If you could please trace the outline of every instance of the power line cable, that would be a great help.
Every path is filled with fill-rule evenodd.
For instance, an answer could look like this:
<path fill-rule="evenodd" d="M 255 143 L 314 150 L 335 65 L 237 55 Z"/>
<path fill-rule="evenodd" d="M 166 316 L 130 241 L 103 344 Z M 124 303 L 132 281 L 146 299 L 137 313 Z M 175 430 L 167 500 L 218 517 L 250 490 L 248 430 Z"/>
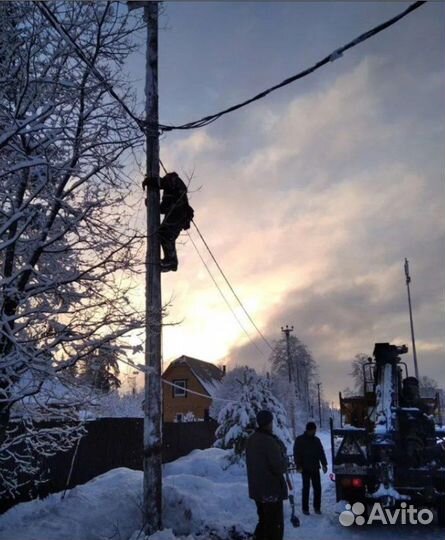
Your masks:
<path fill-rule="evenodd" d="M 163 163 L 161 159 L 159 159 L 159 162 L 165 174 L 168 174 L 168 172 Z"/>
<path fill-rule="evenodd" d="M 311 74 L 325 65 L 341 57 L 345 51 L 352 48 L 376 35 L 399 21 L 410 13 L 423 5 L 427 1 L 417 1 L 410 5 L 406 10 L 386 21 L 363 33 L 345 45 L 337 49 L 313 65 L 273 86 L 263 91 L 249 99 L 216 113 L 188 123 L 180 125 L 168 125 L 160 124 L 160 129 L 163 131 L 184 130 L 200 128 L 208 125 L 225 115 L 240 109 L 248 105 L 265 97 L 269 94 L 277 90 Z"/>
<path fill-rule="evenodd" d="M 131 361 L 121 359 L 120 361 L 127 364 L 136 370 L 140 372 L 145 374 L 147 371 L 146 366 L 142 366 Z M 174 388 L 178 388 L 179 389 L 184 390 L 184 387 L 167 380 L 160 376 L 161 381 L 166 384 Z M 186 391 L 192 394 L 207 398 L 210 396 L 190 389 L 186 389 Z M 235 400 L 232 400 L 216 397 L 212 397 L 212 400 L 223 401 L 221 402 L 226 402 L 239 403 Z M 155 376 L 159 377 L 159 375 L 152 374 L 149 370 L 150 376 Z"/>
<path fill-rule="evenodd" d="M 312 66 L 292 76 L 245 101 L 214 114 L 186 124 L 178 125 L 169 125 L 159 124 L 159 128 L 163 131 L 167 131 L 193 129 L 206 126 L 229 113 L 240 109 L 256 101 L 281 88 L 309 75 L 328 63 L 340 58 L 344 52 L 371 38 L 399 21 L 426 3 L 426 1 L 416 1 L 401 13 L 363 33 L 345 45 L 339 48 Z M 146 122 L 136 116 L 114 90 L 112 86 L 83 52 L 57 18 L 44 2 L 33 1 L 53 28 L 73 46 L 79 57 L 91 70 L 98 80 L 104 84 L 111 96 L 119 102 L 125 111 L 138 125 L 141 129 L 145 130 Z M 272 346 L 256 325 L 240 300 L 221 268 L 202 235 L 195 222 L 192 221 L 200 237 L 232 292 L 250 321 L 269 348 L 273 350 Z M 165 169 L 161 161 L 161 166 Z"/>
<path fill-rule="evenodd" d="M 232 286 L 226 275 L 221 267 L 203 236 L 200 230 L 196 224 L 194 220 L 191 220 L 198 234 L 217 267 L 231 291 L 234 296 L 243 310 L 249 320 L 259 335 L 266 344 L 270 349 L 270 350 L 274 350 L 273 346 L 270 343 L 258 327 L 244 306 L 244 305 L 235 291 Z"/>
<path fill-rule="evenodd" d="M 172 125 L 158 124 L 161 131 L 183 130 L 200 128 L 210 124 L 225 115 L 240 109 L 267 96 L 271 93 L 311 74 L 325 65 L 339 58 L 348 50 L 367 40 L 393 25 L 415 10 L 424 5 L 427 1 L 416 1 L 401 13 L 363 33 L 345 45 L 335 50 L 324 58 L 313 65 L 267 89 L 247 100 L 216 113 L 182 125 Z M 81 60 L 88 65 L 94 74 L 106 87 L 112 97 L 118 101 L 126 112 L 138 125 L 144 132 L 147 122 L 137 117 L 114 90 L 112 86 L 83 52 L 54 14 L 44 2 L 33 0 L 38 8 L 56 31 L 74 47 Z"/>
<path fill-rule="evenodd" d="M 213 396 L 212 398 L 211 396 L 212 401 L 219 401 L 229 403 L 239 403 L 239 401 L 235 400 L 226 399 Z M 184 387 L 171 382 L 165 379 L 161 378 L 162 382 L 174 388 L 178 388 L 179 389 L 184 390 Z M 191 390 L 187 388 L 186 387 L 185 391 L 192 394 L 207 398 L 209 398 L 209 395 L 208 395 Z"/>
<path fill-rule="evenodd" d="M 146 123 L 146 122 L 136 116 L 115 91 L 113 87 L 96 67 L 71 36 L 45 2 L 34 0 L 34 3 L 53 28 L 58 32 L 61 37 L 65 39 L 69 44 L 73 46 L 78 56 L 87 66 L 101 83 L 104 84 L 107 90 L 114 99 L 119 102 L 119 103 L 125 111 L 138 125 L 144 132 Z"/>
<path fill-rule="evenodd" d="M 235 291 L 229 281 L 204 238 L 201 232 L 194 221 L 192 219 L 192 222 L 201 239 L 216 265 L 235 298 L 241 307 L 251 323 L 260 336 L 269 348 L 273 350 L 272 346 L 259 329 L 246 309 Z M 213 275 L 209 267 L 202 256 L 191 235 L 187 233 L 190 240 L 202 262 L 219 292 L 240 326 L 249 339 L 258 351 L 262 354 L 264 354 L 262 350 L 258 347 L 242 324 L 231 305 L 227 299 Z M 159 161 L 165 173 L 167 174 L 167 170 L 162 161 L 160 159 Z"/>
<path fill-rule="evenodd" d="M 214 284 L 225 303 L 230 310 L 235 319 L 238 324 L 250 341 L 261 354 L 264 352 L 259 348 L 240 320 L 232 306 L 214 277 L 212 272 L 203 257 L 198 248 L 191 235 L 187 232 L 188 236 L 200 259 L 207 271 Z"/>

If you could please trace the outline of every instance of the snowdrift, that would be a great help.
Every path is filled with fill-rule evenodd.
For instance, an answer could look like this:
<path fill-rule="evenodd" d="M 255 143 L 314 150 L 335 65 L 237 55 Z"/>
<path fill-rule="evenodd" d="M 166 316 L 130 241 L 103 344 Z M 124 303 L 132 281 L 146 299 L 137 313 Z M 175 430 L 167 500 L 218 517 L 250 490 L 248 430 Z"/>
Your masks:
<path fill-rule="evenodd" d="M 142 472 L 123 468 L 118 468 L 99 476 L 85 484 L 68 491 L 62 500 L 62 493 L 52 494 L 42 500 L 36 500 L 19 504 L 0 517 L 0 540 L 96 540 L 110 538 L 128 539 L 140 524 L 141 514 Z"/>
<path fill-rule="evenodd" d="M 108 472 L 85 484 L 68 491 L 62 500 L 62 493 L 53 494 L 44 499 L 19 504 L 0 517 L 0 540 L 100 540 L 107 538 L 136 539 L 141 529 L 142 483 L 142 472 L 120 468 Z M 245 468 L 239 464 L 228 467 L 227 451 L 218 449 L 195 450 L 185 457 L 164 466 L 164 528 L 173 530 L 175 535 L 186 537 L 192 533 L 195 538 L 209 538 L 213 535 L 223 537 L 228 535 L 230 531 L 250 531 L 254 529 L 256 516 L 255 508 L 248 500 Z M 165 530 L 159 538 L 174 538 L 173 533 Z M 141 532 L 139 540 L 144 538 Z"/>
<path fill-rule="evenodd" d="M 64 500 L 61 493 L 51 495 L 45 499 L 19 504 L 0 517 L 0 540 L 145 540 L 141 528 L 142 486 L 142 472 L 119 467 L 67 492 Z M 252 532 L 256 524 L 256 511 L 254 503 L 248 497 L 246 472 L 244 464 L 228 465 L 228 451 L 212 448 L 205 450 L 196 450 L 187 456 L 164 466 L 164 530 L 151 536 L 149 540 L 241 540 L 247 537 L 245 533 Z M 410 526 L 342 527 L 338 521 L 339 513 L 344 510 L 344 504 L 335 504 L 335 487 L 328 475 L 322 475 L 323 493 L 322 503 L 323 515 L 303 516 L 299 510 L 299 495 L 301 488 L 301 479 L 296 476 L 297 510 L 302 526 L 294 530 L 289 523 L 289 504 L 285 502 L 285 540 L 309 539 L 314 540 L 374 540 L 406 538 L 414 539 L 421 537 L 431 540 L 442 540 L 444 531 L 435 527 Z M 320 435 L 329 459 L 329 433 L 323 431 Z"/>

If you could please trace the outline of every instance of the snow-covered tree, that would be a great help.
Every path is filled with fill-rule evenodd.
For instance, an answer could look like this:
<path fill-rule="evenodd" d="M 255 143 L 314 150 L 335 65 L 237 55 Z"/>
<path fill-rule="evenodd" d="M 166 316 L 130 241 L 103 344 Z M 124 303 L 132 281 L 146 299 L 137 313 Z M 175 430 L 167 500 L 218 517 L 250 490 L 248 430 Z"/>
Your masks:
<path fill-rule="evenodd" d="M 81 372 L 78 379 L 98 390 L 106 393 L 118 388 L 122 385 L 119 376 L 120 371 L 119 364 L 119 357 L 122 349 L 110 343 L 106 343 L 97 348 L 94 352 L 81 363 Z"/>
<path fill-rule="evenodd" d="M 215 447 L 232 450 L 233 461 L 239 460 L 244 453 L 246 442 L 250 434 L 254 431 L 256 424 L 256 412 L 253 406 L 253 398 L 255 382 L 257 377 L 255 371 L 247 367 L 242 368 L 242 378 L 237 381 L 240 389 L 235 400 L 228 403 L 221 409 L 218 418 L 218 427 L 215 434 L 216 436 Z"/>
<path fill-rule="evenodd" d="M 237 401 L 240 395 L 243 381 L 246 370 L 246 366 L 238 366 L 228 371 L 223 378 L 214 395 L 215 399 L 213 399 L 210 411 L 210 417 L 217 419 L 221 410 L 225 405 L 225 400 Z M 254 370 L 252 370 L 248 373 L 255 374 Z"/>
<path fill-rule="evenodd" d="M 353 390 L 348 386 L 342 390 L 342 396 L 345 397 L 353 397 L 355 394 Z"/>
<path fill-rule="evenodd" d="M 88 65 L 80 60 L 72 44 L 66 41 L 44 18 L 36 2 L 0 2 L 0 264 L 2 277 L 0 284 L 0 493 L 14 492 L 24 474 L 33 472 L 32 461 L 35 455 L 45 456 L 72 445 L 81 432 L 78 424 L 79 396 L 74 387 L 60 407 L 58 389 L 74 380 L 74 366 L 108 343 L 119 344 L 122 337 L 144 324 L 143 315 L 131 300 L 131 275 L 141 269 L 140 246 L 143 239 L 130 225 L 131 209 L 127 206 L 128 194 L 135 189 L 124 168 L 126 154 L 143 143 L 143 134 L 108 93 L 111 86 L 132 106 L 133 101 L 122 66 L 133 47 L 131 39 L 136 24 L 116 2 L 45 2 L 94 66 L 104 75 L 106 82 L 99 82 Z M 48 419 L 57 419 L 58 427 L 41 427 L 33 421 L 43 415 Z M 45 396 L 37 409 L 35 403 L 43 389 Z"/>
<path fill-rule="evenodd" d="M 289 447 L 292 442 L 288 431 L 286 413 L 279 401 L 272 393 L 269 380 L 256 374 L 252 368 L 244 367 L 236 373 L 243 376 L 235 381 L 238 383 L 238 392 L 235 396 L 234 387 L 231 391 L 234 400 L 226 404 L 221 410 L 218 417 L 219 425 L 216 432 L 216 447 L 233 450 L 232 460 L 237 461 L 243 457 L 247 439 L 256 427 L 256 416 L 260 410 L 269 410 L 274 416 L 274 433 Z"/>
<path fill-rule="evenodd" d="M 363 369 L 364 365 L 369 362 L 369 358 L 367 354 L 360 353 L 355 356 L 352 362 L 352 371 L 348 374 L 353 378 L 354 384 L 354 391 L 356 395 L 364 395 L 364 387 L 365 383 Z"/>
<path fill-rule="evenodd" d="M 143 417 L 143 405 L 144 393 L 141 391 L 131 392 L 123 394 L 116 390 L 106 393 L 95 393 L 93 399 L 90 400 L 90 404 L 85 409 L 85 415 L 90 418 L 93 417 L 97 418 L 104 417 L 130 417 L 132 418 Z"/>
<path fill-rule="evenodd" d="M 273 393 L 271 381 L 269 377 L 258 377 L 256 384 L 256 390 L 254 394 L 254 408 L 257 413 L 261 410 L 268 410 L 274 415 L 273 432 L 281 439 L 288 449 L 290 449 L 292 444 L 292 439 L 289 430 L 289 425 L 287 413 L 284 407 L 277 397 Z"/>
<path fill-rule="evenodd" d="M 439 390 L 439 384 L 437 381 L 430 377 L 424 375 L 419 377 L 419 388 L 421 396 L 426 397 L 434 397 Z"/>
<path fill-rule="evenodd" d="M 293 431 L 301 430 L 303 426 L 312 414 L 313 406 L 317 401 L 317 388 L 316 384 L 318 381 L 317 366 L 307 346 L 295 336 L 289 335 L 289 356 L 286 338 L 275 341 L 273 350 L 269 359 L 271 364 L 273 390 L 285 407 L 293 427 Z"/>

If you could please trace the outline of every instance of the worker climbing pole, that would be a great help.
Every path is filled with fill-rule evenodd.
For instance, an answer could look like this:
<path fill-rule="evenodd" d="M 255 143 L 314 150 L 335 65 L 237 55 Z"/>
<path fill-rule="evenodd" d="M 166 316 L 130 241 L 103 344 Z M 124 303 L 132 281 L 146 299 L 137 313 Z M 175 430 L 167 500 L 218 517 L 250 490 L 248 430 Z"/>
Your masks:
<path fill-rule="evenodd" d="M 162 201 L 160 207 L 160 211 L 164 216 L 159 232 L 160 241 L 164 256 L 161 262 L 161 272 L 177 271 L 178 266 L 178 261 L 176 249 L 176 241 L 182 230 L 188 230 L 195 214 L 188 202 L 187 191 L 187 187 L 183 181 L 175 171 L 167 174 L 160 180 L 160 187 L 163 191 Z"/>

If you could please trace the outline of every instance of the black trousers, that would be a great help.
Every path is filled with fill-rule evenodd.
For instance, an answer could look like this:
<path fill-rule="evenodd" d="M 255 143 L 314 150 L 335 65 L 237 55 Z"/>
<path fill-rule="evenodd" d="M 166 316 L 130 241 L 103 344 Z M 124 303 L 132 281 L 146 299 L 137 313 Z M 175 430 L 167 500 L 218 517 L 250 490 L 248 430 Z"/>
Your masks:
<path fill-rule="evenodd" d="M 263 503 L 256 501 L 259 522 L 255 530 L 254 537 L 255 540 L 283 540 L 284 528 L 283 502 L 281 499 L 280 501 Z"/>
<path fill-rule="evenodd" d="M 303 470 L 302 475 L 303 486 L 302 493 L 302 507 L 303 511 L 309 511 L 309 499 L 310 485 L 312 482 L 313 494 L 313 502 L 314 510 L 320 510 L 321 504 L 321 488 L 320 473 L 319 469 L 315 470 Z"/>
<path fill-rule="evenodd" d="M 169 262 L 177 262 L 177 258 L 175 242 L 179 235 L 182 229 L 182 227 L 175 224 L 165 223 L 165 220 L 160 226 L 159 233 L 160 243 L 162 247 L 164 254 L 164 259 Z"/>

